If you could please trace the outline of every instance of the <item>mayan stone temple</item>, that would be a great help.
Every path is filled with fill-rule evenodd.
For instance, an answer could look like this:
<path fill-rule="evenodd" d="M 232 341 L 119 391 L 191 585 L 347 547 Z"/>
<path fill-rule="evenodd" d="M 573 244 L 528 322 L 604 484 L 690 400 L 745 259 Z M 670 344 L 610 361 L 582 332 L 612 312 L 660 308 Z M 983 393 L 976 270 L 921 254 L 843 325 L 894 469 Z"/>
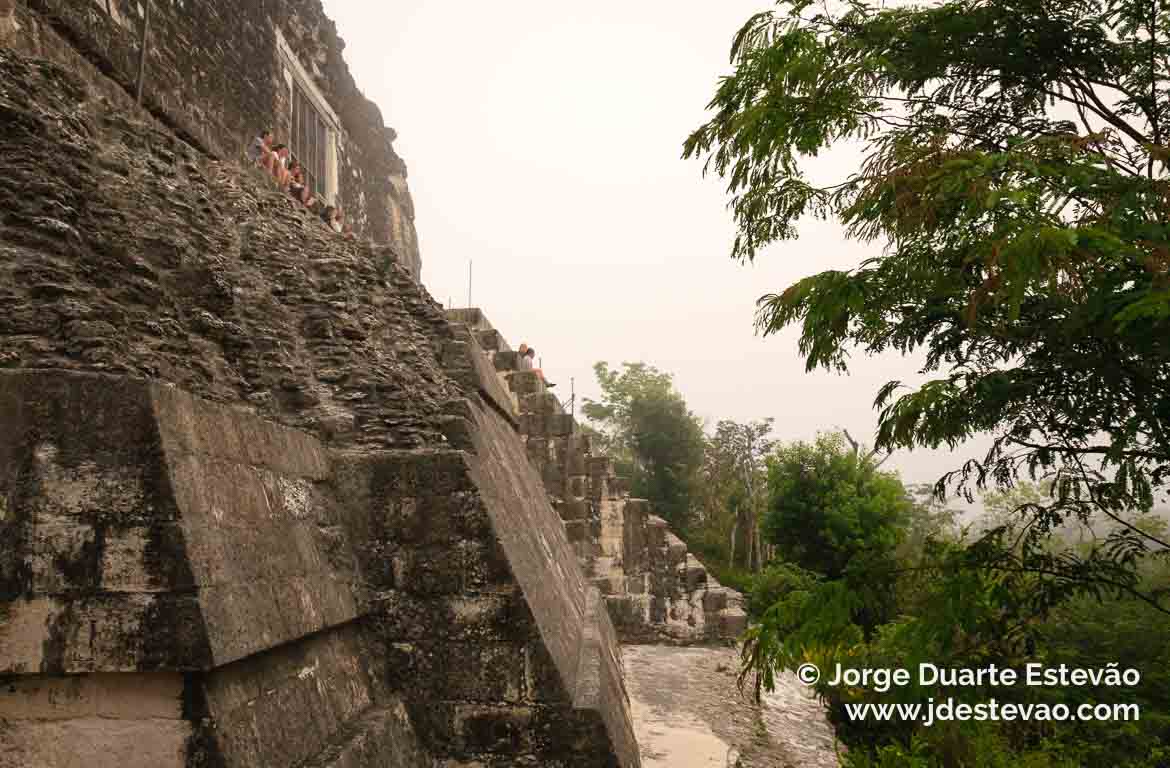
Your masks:
<path fill-rule="evenodd" d="M 342 44 L 318 0 L 0 0 L 0 768 L 309 768 L 641 765 L 623 660 L 623 644 L 727 644 L 747 626 L 740 595 L 717 584 L 645 501 L 630 498 L 620 478 L 479 310 L 445 310 L 425 291 L 406 168 L 377 107 L 361 95 L 342 57 Z M 304 163 L 306 185 L 319 202 L 344 208 L 353 237 L 338 236 L 243 158 L 261 127 L 275 129 Z"/>

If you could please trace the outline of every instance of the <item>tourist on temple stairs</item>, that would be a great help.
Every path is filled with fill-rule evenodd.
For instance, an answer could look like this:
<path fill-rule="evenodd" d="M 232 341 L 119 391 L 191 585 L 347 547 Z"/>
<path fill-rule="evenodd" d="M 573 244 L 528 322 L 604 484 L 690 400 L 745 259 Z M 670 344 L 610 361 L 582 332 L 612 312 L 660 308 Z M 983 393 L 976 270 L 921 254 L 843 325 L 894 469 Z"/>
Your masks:
<path fill-rule="evenodd" d="M 552 388 L 556 386 L 555 383 L 549 382 L 543 373 L 542 369 L 533 367 L 536 353 L 534 348 L 528 347 L 525 358 L 521 358 L 527 360 L 527 366 L 523 369 L 531 370 L 537 374 L 544 383 L 547 388 Z"/>
<path fill-rule="evenodd" d="M 249 162 L 259 165 L 272 173 L 272 167 L 276 157 L 272 149 L 273 133 L 266 128 L 255 138 L 246 150 L 246 156 Z"/>
<path fill-rule="evenodd" d="M 274 161 L 272 165 L 272 174 L 279 186 L 283 190 L 288 186 L 291 176 L 288 168 L 290 151 L 286 144 L 277 144 L 272 147 L 274 154 Z"/>
<path fill-rule="evenodd" d="M 291 196 L 305 206 L 310 207 L 313 201 L 313 197 L 311 192 L 308 188 L 304 178 L 304 173 L 302 164 L 298 161 L 294 160 L 290 169 L 290 184 L 289 191 Z"/>

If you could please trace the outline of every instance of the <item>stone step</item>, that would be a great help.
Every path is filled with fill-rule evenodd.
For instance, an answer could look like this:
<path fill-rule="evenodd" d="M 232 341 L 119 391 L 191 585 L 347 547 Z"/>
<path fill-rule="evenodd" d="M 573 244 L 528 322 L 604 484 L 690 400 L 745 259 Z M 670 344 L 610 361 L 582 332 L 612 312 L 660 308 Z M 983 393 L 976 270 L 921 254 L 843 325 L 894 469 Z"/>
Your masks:
<path fill-rule="evenodd" d="M 589 520 L 564 520 L 565 529 L 568 536 L 569 541 L 573 543 L 584 542 L 589 539 Z"/>
<path fill-rule="evenodd" d="M 604 455 L 593 455 L 588 458 L 587 463 L 588 471 L 591 476 L 598 477 L 608 478 L 613 476 L 613 463 L 611 457 Z"/>
<path fill-rule="evenodd" d="M 519 371 L 520 369 L 518 352 L 510 350 L 500 350 L 492 353 L 492 363 L 497 371 L 506 372 Z"/>
<path fill-rule="evenodd" d="M 659 517 L 651 515 L 646 520 L 647 542 L 647 546 L 652 549 L 661 549 L 666 546 L 667 541 L 666 537 L 669 532 L 669 527 L 666 521 Z"/>
<path fill-rule="evenodd" d="M 627 516 L 636 515 L 639 519 L 643 519 L 647 520 L 653 517 L 650 502 L 644 499 L 634 498 L 628 498 L 625 503 L 625 512 Z"/>
<path fill-rule="evenodd" d="M 645 594 L 648 590 L 648 576 L 645 574 L 625 577 L 625 593 L 633 595 Z"/>
<path fill-rule="evenodd" d="M 571 415 L 560 413 L 552 413 L 522 412 L 519 419 L 521 434 L 532 436 L 553 437 L 564 437 L 572 434 L 575 428 L 575 421 Z"/>
<path fill-rule="evenodd" d="M 707 573 L 705 568 L 700 564 L 693 564 L 689 562 L 680 570 L 679 577 L 685 588 L 686 593 L 693 592 L 706 586 L 707 578 Z"/>
<path fill-rule="evenodd" d="M 704 593 L 702 598 L 704 611 L 708 613 L 717 613 L 728 607 L 727 598 L 727 589 L 720 587 L 711 588 L 710 582 L 708 588 Z"/>
<path fill-rule="evenodd" d="M 665 542 L 667 562 L 673 564 L 680 564 L 685 562 L 688 556 L 687 549 L 687 545 L 678 537 L 673 533 L 667 530 L 665 534 Z"/>
<path fill-rule="evenodd" d="M 558 398 L 553 394 L 549 392 L 525 395 L 520 398 L 520 412 L 525 413 L 558 414 L 565 413 Z"/>
<path fill-rule="evenodd" d="M 509 390 L 519 396 L 535 394 L 543 394 L 547 392 L 545 385 L 539 374 L 533 371 L 509 371 L 506 376 Z"/>
<path fill-rule="evenodd" d="M 577 498 L 584 501 L 589 491 L 587 477 L 583 475 L 574 475 L 568 472 L 566 491 L 566 495 Z M 572 469 L 571 465 L 568 469 Z"/>
<path fill-rule="evenodd" d="M 510 351 L 512 350 L 500 333 L 494 329 L 486 329 L 477 331 L 477 339 L 481 347 L 487 352 Z"/>
<path fill-rule="evenodd" d="M 613 494 L 620 497 L 626 497 L 630 492 L 630 481 L 628 477 L 616 476 L 610 481 L 610 487 Z"/>
<path fill-rule="evenodd" d="M 603 596 L 616 595 L 622 594 L 623 580 L 620 576 L 605 575 L 601 576 L 596 576 L 590 579 L 591 583 L 600 591 Z"/>
<path fill-rule="evenodd" d="M 746 612 L 742 608 L 734 607 L 729 607 L 718 612 L 719 622 L 719 631 L 721 636 L 727 638 L 734 638 L 739 636 L 747 629 L 748 623 L 748 617 Z"/>
<path fill-rule="evenodd" d="M 346 724 L 323 751 L 303 763 L 304 768 L 357 768 L 361 766 L 383 765 L 386 755 L 395 754 L 395 764 L 404 766 L 423 765 L 427 755 L 417 742 L 410 723 L 407 711 L 401 702 L 396 702 L 390 706 L 369 708 L 357 718 Z"/>
<path fill-rule="evenodd" d="M 561 501 L 554 505 L 563 521 L 588 521 L 590 514 L 590 508 L 588 502 L 582 499 L 571 499 Z"/>
<path fill-rule="evenodd" d="M 459 308 L 445 310 L 446 319 L 449 323 L 466 325 L 475 330 L 485 330 L 493 327 L 480 308 Z"/>

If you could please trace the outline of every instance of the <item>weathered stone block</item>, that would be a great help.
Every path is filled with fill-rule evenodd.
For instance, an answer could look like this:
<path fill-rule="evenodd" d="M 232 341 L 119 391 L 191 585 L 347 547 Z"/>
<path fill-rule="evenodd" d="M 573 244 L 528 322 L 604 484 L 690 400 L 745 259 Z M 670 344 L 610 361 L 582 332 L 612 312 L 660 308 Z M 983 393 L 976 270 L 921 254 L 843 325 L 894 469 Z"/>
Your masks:
<path fill-rule="evenodd" d="M 545 392 L 545 386 L 539 374 L 533 371 L 516 371 L 508 374 L 507 378 L 509 389 L 517 395 L 520 396 L 536 394 L 541 394 Z"/>
<path fill-rule="evenodd" d="M 665 520 L 652 516 L 645 520 L 646 540 L 646 546 L 651 552 L 662 549 L 667 544 L 668 525 Z"/>
<path fill-rule="evenodd" d="M 540 392 L 521 396 L 519 400 L 520 409 L 522 413 L 532 413 L 546 415 L 563 413 L 563 408 L 555 395 L 549 392 Z"/>
<path fill-rule="evenodd" d="M 486 329 L 477 331 L 477 339 L 480 345 L 484 350 L 489 352 L 508 351 L 510 348 L 501 334 L 496 329 Z"/>
<path fill-rule="evenodd" d="M 564 525 L 569 541 L 574 543 L 591 541 L 591 528 L 588 520 L 567 520 Z"/>
<path fill-rule="evenodd" d="M 554 414 L 548 418 L 546 426 L 547 433 L 552 436 L 569 436 L 575 431 L 576 427 L 575 419 L 571 414 Z"/>
<path fill-rule="evenodd" d="M 494 366 L 497 371 L 506 371 L 508 372 L 520 370 L 520 365 L 519 356 L 517 352 L 509 350 L 501 350 L 494 353 L 492 357 Z"/>
<path fill-rule="evenodd" d="M 533 719 L 533 709 L 526 707 L 510 707 L 475 705 L 468 704 L 454 706 L 454 731 L 463 749 L 475 753 L 483 752 L 513 754 L 532 750 L 532 735 L 530 727 Z"/>
<path fill-rule="evenodd" d="M 441 699 L 489 702 L 519 702 L 524 696 L 524 658 L 522 648 L 510 643 L 447 643 L 438 647 L 424 660 L 420 660 L 421 675 L 430 683 L 429 688 Z"/>
<path fill-rule="evenodd" d="M 399 551 L 393 558 L 393 588 L 424 596 L 439 596 L 463 593 L 465 586 L 465 568 L 463 554 L 457 551 L 453 553 L 447 547 L 435 546 L 422 549 L 407 549 Z"/>
<path fill-rule="evenodd" d="M 727 607 L 727 591 L 722 588 L 706 590 L 703 595 L 703 608 L 705 612 L 712 613 L 716 613 Z"/>
<path fill-rule="evenodd" d="M 476 494 L 465 492 L 456 492 L 445 496 L 397 497 L 386 499 L 385 527 L 381 530 L 381 536 L 412 546 L 425 546 L 435 544 L 450 544 L 463 539 L 484 537 L 490 533 L 490 524 L 483 506 Z"/>
<path fill-rule="evenodd" d="M 707 579 L 707 571 L 701 564 L 693 565 L 689 564 L 684 567 L 681 577 L 684 587 L 687 592 L 693 592 L 705 586 Z"/>
<path fill-rule="evenodd" d="M 590 507 L 589 503 L 582 499 L 571 500 L 559 502 L 556 506 L 561 518 L 567 522 L 572 521 L 584 521 L 589 519 L 590 515 Z"/>
<path fill-rule="evenodd" d="M 101 716 L 63 720 L 41 721 L 30 720 L 11 722 L 0 731 L 0 768 L 27 768 L 31 766 L 55 768 L 128 768 L 135 766 L 158 768 L 187 768 L 196 757 L 188 754 L 193 734 L 191 723 L 183 720 L 168 720 L 162 719 L 113 721 Z"/>
<path fill-rule="evenodd" d="M 669 567 L 674 567 L 684 562 L 687 557 L 687 547 L 685 543 L 671 532 L 666 531 L 665 536 L 667 563 Z"/>
<path fill-rule="evenodd" d="M 739 608 L 732 607 L 724 609 L 719 612 L 720 629 L 720 633 L 723 637 L 730 638 L 734 638 L 740 635 L 747 629 L 748 623 L 748 617 L 745 611 Z"/>

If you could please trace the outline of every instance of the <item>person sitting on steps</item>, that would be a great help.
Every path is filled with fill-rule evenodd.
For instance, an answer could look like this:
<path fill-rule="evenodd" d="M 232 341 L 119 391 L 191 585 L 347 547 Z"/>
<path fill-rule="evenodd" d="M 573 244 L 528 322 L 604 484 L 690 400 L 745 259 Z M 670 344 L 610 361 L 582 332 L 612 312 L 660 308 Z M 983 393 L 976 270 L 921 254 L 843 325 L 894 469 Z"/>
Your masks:
<path fill-rule="evenodd" d="M 286 144 L 277 144 L 272 147 L 274 158 L 272 165 L 271 172 L 279 187 L 283 191 L 288 187 L 291 177 L 288 167 L 290 151 Z"/>
<path fill-rule="evenodd" d="M 289 192 L 292 197 L 306 207 L 311 207 L 313 200 L 313 195 L 305 183 L 303 167 L 299 161 L 293 160 L 290 170 L 290 181 Z"/>
<path fill-rule="evenodd" d="M 275 154 L 272 147 L 274 137 L 271 130 L 263 129 L 246 150 L 246 156 L 249 162 L 260 166 L 272 174 L 275 160 Z"/>
<path fill-rule="evenodd" d="M 536 373 L 544 384 L 546 388 L 552 388 L 556 386 L 555 383 L 549 382 L 544 375 L 542 370 L 533 366 L 533 362 L 535 359 L 535 349 L 528 346 L 526 353 L 522 356 L 522 360 L 527 360 L 526 370 L 531 370 Z"/>

